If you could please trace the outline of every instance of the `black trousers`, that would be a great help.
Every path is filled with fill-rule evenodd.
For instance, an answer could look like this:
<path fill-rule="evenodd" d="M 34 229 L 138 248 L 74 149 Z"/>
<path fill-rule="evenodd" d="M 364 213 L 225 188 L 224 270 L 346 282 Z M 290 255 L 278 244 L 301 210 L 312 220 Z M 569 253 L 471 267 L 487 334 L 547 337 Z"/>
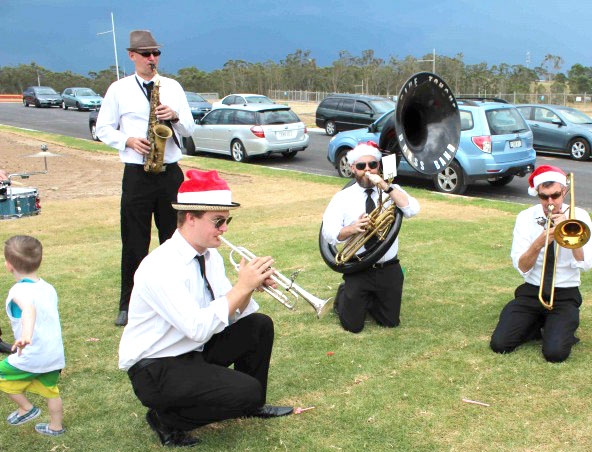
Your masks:
<path fill-rule="evenodd" d="M 176 357 L 158 358 L 152 363 L 136 371 L 134 365 L 128 372 L 135 394 L 145 407 L 155 409 L 164 426 L 172 430 L 188 431 L 200 426 L 226 419 L 241 417 L 248 414 L 266 402 L 267 381 L 274 336 L 273 322 L 267 315 L 256 313 L 247 316 L 213 337 L 207 344 L 203 352 L 192 352 Z M 234 369 L 227 368 L 234 363 Z"/>
<path fill-rule="evenodd" d="M 343 328 L 351 332 L 358 333 L 363 329 L 367 311 L 381 326 L 396 327 L 400 322 L 400 311 L 404 277 L 400 264 L 398 260 L 381 268 L 372 268 L 356 273 L 343 275 L 344 282 L 338 290 L 335 301 L 339 318 Z"/>
<path fill-rule="evenodd" d="M 121 237 L 122 245 L 120 310 L 127 311 L 133 285 L 134 274 L 144 257 L 148 254 L 151 237 L 152 214 L 158 231 L 159 240 L 161 244 L 173 235 L 176 228 L 176 211 L 172 208 L 171 203 L 176 201 L 178 189 L 184 178 L 183 172 L 177 164 L 168 164 L 165 172 L 157 174 L 150 174 L 145 172 L 142 165 L 136 165 L 126 164 L 123 176 L 120 214 L 121 220 Z"/>
<path fill-rule="evenodd" d="M 572 347 L 576 341 L 575 332 L 579 326 L 579 308 L 582 302 L 581 294 L 578 287 L 568 288 L 555 288 L 554 308 L 550 311 L 543 307 L 538 298 L 539 287 L 526 283 L 518 287 L 515 291 L 515 298 L 504 307 L 500 315 L 498 323 L 492 335 L 490 343 L 492 350 L 498 353 L 508 353 L 513 351 L 520 345 L 534 338 L 540 338 L 542 328 L 542 354 L 548 362 L 561 362 L 568 358 Z"/>

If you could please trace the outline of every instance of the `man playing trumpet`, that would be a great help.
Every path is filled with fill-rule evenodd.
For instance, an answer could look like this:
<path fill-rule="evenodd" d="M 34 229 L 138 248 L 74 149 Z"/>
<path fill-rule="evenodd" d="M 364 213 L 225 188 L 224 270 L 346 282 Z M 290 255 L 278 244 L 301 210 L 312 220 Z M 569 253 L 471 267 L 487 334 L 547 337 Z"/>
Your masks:
<path fill-rule="evenodd" d="M 273 321 L 267 316 L 256 312 L 259 306 L 251 297 L 253 291 L 264 285 L 272 285 L 271 257 L 256 257 L 248 262 L 243 258 L 240 265 L 237 282 L 233 287 L 226 277 L 222 258 L 216 248 L 221 244 L 220 236 L 227 230 L 230 220 L 229 211 L 240 206 L 233 201 L 228 185 L 214 171 L 205 172 L 189 169 L 186 180 L 180 186 L 177 201 L 172 207 L 177 210 L 178 227 L 173 236 L 144 259 L 136 272 L 127 325 L 124 330 L 119 349 L 119 367 L 127 371 L 136 395 L 148 409 L 146 417 L 148 424 L 158 435 L 164 446 L 192 446 L 199 440 L 188 435 L 188 431 L 216 421 L 245 416 L 268 418 L 292 414 L 292 407 L 265 406 L 268 374 L 274 335 Z"/>
<path fill-rule="evenodd" d="M 514 299 L 503 308 L 490 342 L 492 350 L 498 353 L 510 353 L 520 345 L 532 339 L 543 338 L 542 353 L 548 362 L 561 362 L 567 359 L 574 344 L 578 342 L 575 333 L 579 325 L 579 308 L 583 300 L 579 291 L 580 272 L 592 269 L 592 250 L 590 242 L 579 248 L 571 249 L 555 246 L 554 235 L 555 227 L 566 219 L 565 211 L 569 206 L 563 203 L 567 193 L 567 176 L 561 169 L 553 166 L 544 165 L 538 167 L 529 177 L 529 195 L 539 197 L 539 204 L 520 212 L 515 223 L 511 253 L 513 265 L 524 279 L 524 283 L 515 290 Z M 592 228 L 589 214 L 581 208 L 575 208 L 574 218 Z M 552 294 L 554 299 L 554 305 L 548 306 Z M 548 239 L 547 254 L 545 259 L 545 245 Z M 545 273 L 543 276 L 543 264 L 546 260 Z M 550 228 L 548 232 L 544 228 L 549 224 Z M 555 257 L 557 261 L 554 277 Z M 539 299 L 539 292 L 544 299 Z"/>
<path fill-rule="evenodd" d="M 378 204 L 378 189 L 387 194 L 385 206 L 394 203 L 400 208 L 406 218 L 414 216 L 420 211 L 419 202 L 396 184 L 390 185 L 378 174 L 382 155 L 375 142 L 360 143 L 346 155 L 356 183 L 336 193 L 329 204 L 323 216 L 322 234 L 327 242 L 334 245 L 342 242 L 354 235 L 365 232 L 369 222 L 368 215 Z M 343 275 L 344 282 L 340 285 L 335 298 L 334 308 L 344 329 L 356 333 L 362 331 L 367 311 L 381 326 L 396 327 L 400 322 L 400 310 L 404 276 L 397 256 L 398 250 L 398 238 L 380 259 L 367 270 Z M 366 249 L 362 247 L 358 252 L 362 252 Z"/>

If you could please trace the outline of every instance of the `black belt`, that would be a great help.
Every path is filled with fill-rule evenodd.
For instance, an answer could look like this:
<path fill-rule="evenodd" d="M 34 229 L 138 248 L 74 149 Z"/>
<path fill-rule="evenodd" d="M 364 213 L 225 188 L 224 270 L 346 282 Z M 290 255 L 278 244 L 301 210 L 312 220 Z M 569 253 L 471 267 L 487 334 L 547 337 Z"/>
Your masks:
<path fill-rule="evenodd" d="M 373 264 L 371 268 L 376 269 L 381 269 L 387 266 L 399 263 L 399 260 L 397 256 L 395 256 L 395 257 L 385 262 L 381 263 L 377 263 Z"/>
<path fill-rule="evenodd" d="M 142 369 L 158 361 L 158 358 L 144 358 L 139 361 L 130 367 L 127 371 L 129 377 L 132 378 Z"/>
<path fill-rule="evenodd" d="M 135 168 L 142 169 L 144 168 L 144 164 L 126 163 L 125 162 L 125 166 L 131 168 Z M 162 169 L 163 172 L 167 170 L 165 169 L 168 167 L 178 166 L 178 162 L 174 162 L 172 163 L 163 164 Z"/>

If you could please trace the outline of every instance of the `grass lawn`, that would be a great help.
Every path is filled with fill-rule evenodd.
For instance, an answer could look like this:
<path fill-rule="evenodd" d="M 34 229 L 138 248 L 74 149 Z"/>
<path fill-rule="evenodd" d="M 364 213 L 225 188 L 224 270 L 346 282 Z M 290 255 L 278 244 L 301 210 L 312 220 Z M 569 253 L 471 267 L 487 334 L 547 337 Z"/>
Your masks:
<path fill-rule="evenodd" d="M 362 334 L 344 333 L 332 312 L 319 321 L 304 300 L 291 312 L 264 293 L 257 296 L 261 309 L 275 320 L 276 334 L 268 395 L 268 402 L 314 408 L 301 414 L 275 420 L 241 419 L 210 425 L 194 432 L 204 442 L 195 450 L 306 451 L 589 451 L 592 443 L 590 357 L 592 349 L 591 318 L 588 302 L 592 293 L 590 273 L 583 276 L 584 303 L 581 315 L 580 342 L 563 364 L 549 364 L 542 358 L 539 341 L 520 347 L 515 353 L 503 356 L 490 352 L 488 342 L 500 311 L 522 279 L 511 266 L 509 255 L 514 218 L 523 205 L 441 195 L 411 188 L 423 208 L 417 217 L 404 221 L 400 234 L 400 257 L 406 273 L 401 327 L 385 330 L 369 319 Z M 0 451 L 154 451 L 162 449 L 144 419 L 146 410 L 133 395 L 127 375 L 117 368 L 117 350 L 122 329 L 114 326 L 119 294 L 119 200 L 118 196 L 45 202 L 40 216 L 0 222 L 0 241 L 16 234 L 31 234 L 43 241 L 45 257 L 39 274 L 58 289 L 67 363 L 61 382 L 67 434 L 58 438 L 46 438 L 34 433 L 32 423 L 17 427 L 0 425 Z M 286 275 L 299 268 L 298 284 L 319 298 L 332 297 L 342 277 L 323 264 L 317 245 L 321 217 L 331 195 L 341 188 L 344 180 L 279 171 L 221 160 L 195 157 L 186 160 L 196 168 L 215 168 L 228 180 L 235 200 L 241 204 L 225 237 L 259 255 L 273 255 L 278 269 Z M 5 295 L 13 282 L 7 271 L 0 274 L 0 289 Z M 0 399 L 0 414 L 5 417 L 15 408 L 6 397 Z M 0 318 L 7 342 L 13 339 L 5 315 Z M 41 422 L 48 418 L 45 400 L 31 396 L 42 409 Z M 230 265 L 226 265 L 231 279 L 236 278 Z M 481 402 L 490 406 L 468 403 L 462 399 Z"/>

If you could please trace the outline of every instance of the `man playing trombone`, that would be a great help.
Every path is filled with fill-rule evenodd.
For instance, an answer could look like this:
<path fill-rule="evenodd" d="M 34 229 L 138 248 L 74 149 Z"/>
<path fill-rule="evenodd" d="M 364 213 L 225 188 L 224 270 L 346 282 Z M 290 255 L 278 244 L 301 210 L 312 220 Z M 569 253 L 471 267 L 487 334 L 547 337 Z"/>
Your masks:
<path fill-rule="evenodd" d="M 253 291 L 264 285 L 272 284 L 271 257 L 256 257 L 249 261 L 241 260 L 237 282 L 233 287 L 226 277 L 222 258 L 216 249 L 221 243 L 220 236 L 227 230 L 230 220 L 229 211 L 240 206 L 233 202 L 228 186 L 215 171 L 204 172 L 190 169 L 187 173 L 188 179 L 181 184 L 176 202 L 172 207 L 177 210 L 178 227 L 173 236 L 144 259 L 136 272 L 127 325 L 124 330 L 119 349 L 119 367 L 127 372 L 136 395 L 148 409 L 146 417 L 148 424 L 157 434 L 162 444 L 169 446 L 191 446 L 199 441 L 186 433 L 200 426 L 225 419 L 247 416 L 267 418 L 292 414 L 292 407 L 265 406 L 268 374 L 274 334 L 273 322 L 268 316 L 256 312 L 259 306 L 251 297 Z"/>
<path fill-rule="evenodd" d="M 503 308 L 490 342 L 492 350 L 498 353 L 508 353 L 529 340 L 543 338 L 542 353 L 548 362 L 561 362 L 567 359 L 574 344 L 578 342 L 575 333 L 579 325 L 579 308 L 583 300 L 579 291 L 580 272 L 592 269 L 592 250 L 590 241 L 572 249 L 556 245 L 554 238 L 555 231 L 567 220 L 566 211 L 569 206 L 563 203 L 567 193 L 568 179 L 562 169 L 552 166 L 544 165 L 537 168 L 529 177 L 529 195 L 539 197 L 539 204 L 520 212 L 515 223 L 511 253 L 513 265 L 525 280 L 515 291 L 514 299 Z M 581 224 L 583 229 L 592 227 L 589 214 L 582 209 L 573 207 L 573 191 L 571 207 L 575 210 L 568 215 Z"/>
<path fill-rule="evenodd" d="M 394 202 L 407 218 L 416 215 L 420 209 L 418 201 L 396 184 L 390 185 L 378 174 L 382 154 L 374 142 L 360 143 L 346 155 L 355 179 L 356 183 L 335 194 L 325 211 L 323 218 L 322 234 L 326 241 L 334 245 L 365 231 L 369 223 L 368 213 L 379 204 L 379 188 L 384 194 L 385 206 Z M 381 326 L 394 327 L 399 325 L 400 307 L 404 278 L 397 254 L 398 250 L 398 238 L 379 260 L 368 269 L 343 275 L 344 282 L 339 288 L 336 294 L 334 308 L 344 329 L 356 333 L 362 331 L 367 311 Z M 362 247 L 359 252 L 363 252 L 366 248 Z"/>

